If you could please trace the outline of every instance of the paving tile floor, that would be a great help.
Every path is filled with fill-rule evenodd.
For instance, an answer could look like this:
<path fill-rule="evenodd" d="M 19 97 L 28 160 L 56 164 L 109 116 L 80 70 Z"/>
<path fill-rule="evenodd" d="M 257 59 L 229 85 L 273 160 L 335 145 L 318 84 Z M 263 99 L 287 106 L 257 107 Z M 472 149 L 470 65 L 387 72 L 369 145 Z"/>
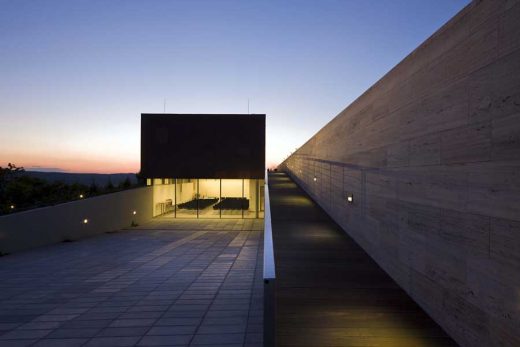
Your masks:
<path fill-rule="evenodd" d="M 262 274 L 263 220 L 177 220 L 156 218 L 139 227 L 72 242 L 58 244 L 6 256 L 0 258 L 0 346 L 262 346 L 263 300 Z"/>

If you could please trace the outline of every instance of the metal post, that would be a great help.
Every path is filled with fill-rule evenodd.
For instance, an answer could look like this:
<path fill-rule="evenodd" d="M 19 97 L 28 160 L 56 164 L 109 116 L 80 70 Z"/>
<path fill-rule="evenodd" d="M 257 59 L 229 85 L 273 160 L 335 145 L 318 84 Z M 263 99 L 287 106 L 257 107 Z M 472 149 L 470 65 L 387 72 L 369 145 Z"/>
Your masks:
<path fill-rule="evenodd" d="M 196 179 L 196 184 L 197 182 L 196 187 L 197 187 L 196 191 L 197 207 L 197 220 L 199 217 L 199 179 Z"/>

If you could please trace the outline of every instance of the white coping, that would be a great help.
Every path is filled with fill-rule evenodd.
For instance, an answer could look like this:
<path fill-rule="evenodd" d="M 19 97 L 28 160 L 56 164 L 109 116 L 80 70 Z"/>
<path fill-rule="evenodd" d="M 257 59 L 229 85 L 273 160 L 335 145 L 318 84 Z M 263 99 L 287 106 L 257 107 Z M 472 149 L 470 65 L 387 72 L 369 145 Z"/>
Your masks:
<path fill-rule="evenodd" d="M 265 205 L 264 212 L 264 241 L 263 276 L 264 279 L 276 279 L 275 269 L 274 250 L 272 232 L 271 215 L 269 194 L 268 183 L 268 175 L 266 172 L 265 180 L 264 201 Z"/>

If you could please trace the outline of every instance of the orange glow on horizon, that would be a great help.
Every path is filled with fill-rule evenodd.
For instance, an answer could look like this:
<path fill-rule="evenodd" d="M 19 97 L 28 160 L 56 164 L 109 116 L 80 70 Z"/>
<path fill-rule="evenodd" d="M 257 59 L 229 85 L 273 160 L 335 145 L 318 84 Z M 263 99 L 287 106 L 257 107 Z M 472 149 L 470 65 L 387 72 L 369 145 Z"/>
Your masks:
<path fill-rule="evenodd" d="M 113 161 L 101 159 L 90 159 L 82 158 L 78 159 L 66 158 L 45 158 L 26 155 L 17 155 L 8 157 L 0 156 L 0 166 L 5 167 L 8 163 L 12 163 L 19 167 L 23 167 L 27 170 L 37 171 L 40 169 L 43 171 L 53 171 L 71 173 L 98 173 L 102 174 L 125 173 L 137 173 L 140 169 L 140 162 L 137 160 L 126 161 L 114 159 Z M 266 161 L 266 168 L 272 169 L 277 167 L 278 164 L 273 161 Z"/>
<path fill-rule="evenodd" d="M 140 168 L 139 161 L 125 161 L 115 159 L 112 161 L 101 159 L 92 159 L 80 158 L 76 159 L 68 158 L 45 158 L 39 157 L 35 158 L 28 155 L 15 155 L 17 156 L 0 157 L 0 166 L 5 167 L 8 163 L 12 163 L 19 167 L 23 167 L 27 170 L 36 171 L 40 170 L 45 171 L 53 171 L 71 173 L 98 173 L 102 174 L 121 173 L 137 173 Z"/>

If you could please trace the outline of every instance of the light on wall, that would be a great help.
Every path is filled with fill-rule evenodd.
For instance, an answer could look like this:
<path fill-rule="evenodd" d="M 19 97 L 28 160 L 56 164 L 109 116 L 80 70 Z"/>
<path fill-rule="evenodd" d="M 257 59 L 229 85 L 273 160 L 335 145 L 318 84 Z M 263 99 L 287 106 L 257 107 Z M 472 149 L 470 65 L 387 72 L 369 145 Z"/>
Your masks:
<path fill-rule="evenodd" d="M 351 193 L 347 193 L 347 202 L 350 204 L 354 203 L 353 202 L 353 194 Z"/>
<path fill-rule="evenodd" d="M 317 181 L 317 177 L 314 177 L 313 180 L 315 183 Z"/>
<path fill-rule="evenodd" d="M 10 208 L 13 209 L 16 207 L 14 205 L 10 205 Z"/>
<path fill-rule="evenodd" d="M 83 224 L 88 224 L 89 220 L 85 218 L 83 221 Z"/>
<path fill-rule="evenodd" d="M 136 213 L 138 212 L 134 210 L 132 213 L 134 215 L 138 214 Z"/>
<path fill-rule="evenodd" d="M 84 196 L 85 195 L 81 194 L 79 196 L 80 199 L 84 198 Z"/>

